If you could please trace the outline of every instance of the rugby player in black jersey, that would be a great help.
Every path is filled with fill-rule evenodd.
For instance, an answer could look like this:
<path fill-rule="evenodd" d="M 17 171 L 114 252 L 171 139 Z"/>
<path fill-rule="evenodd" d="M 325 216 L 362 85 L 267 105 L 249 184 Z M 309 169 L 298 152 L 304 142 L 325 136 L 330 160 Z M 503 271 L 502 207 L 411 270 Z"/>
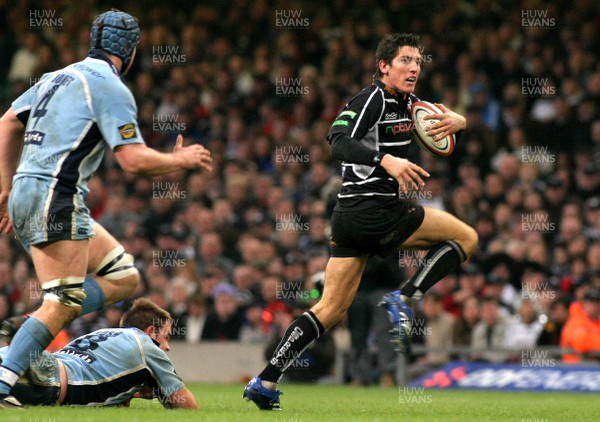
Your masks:
<path fill-rule="evenodd" d="M 376 71 L 373 85 L 364 89 L 349 102 L 332 125 L 327 139 L 331 145 L 333 157 L 342 161 L 343 183 L 331 221 L 331 256 L 326 269 L 323 295 L 318 303 L 291 324 L 264 370 L 247 385 L 243 395 L 262 409 L 280 409 L 277 383 L 288 366 L 317 338 L 341 319 L 353 300 L 369 254 L 383 254 L 394 249 L 429 249 L 424 264 L 399 290 L 385 295 L 380 303 L 388 312 L 392 326 L 392 340 L 399 352 L 408 353 L 410 349 L 409 337 L 412 315 L 411 302 L 419 300 L 425 292 L 469 257 L 479 241 L 475 230 L 449 213 L 436 209 L 423 207 L 400 198 L 399 191 L 424 188 L 424 179 L 430 175 L 423 169 L 405 158 L 411 143 L 411 104 L 419 99 L 413 94 L 421 70 L 422 58 L 419 37 L 413 34 L 390 34 L 381 41 L 376 52 Z M 442 114 L 428 116 L 439 121 L 428 128 L 428 135 L 443 137 L 461 132 L 466 126 L 466 118 L 439 104 Z"/>

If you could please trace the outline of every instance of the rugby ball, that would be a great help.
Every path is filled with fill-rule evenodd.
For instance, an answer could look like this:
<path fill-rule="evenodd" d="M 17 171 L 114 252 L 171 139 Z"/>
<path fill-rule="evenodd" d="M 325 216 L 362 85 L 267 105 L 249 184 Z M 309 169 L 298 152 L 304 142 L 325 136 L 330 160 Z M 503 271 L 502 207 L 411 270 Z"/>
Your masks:
<path fill-rule="evenodd" d="M 414 128 L 411 133 L 412 139 L 423 149 L 432 155 L 446 157 L 452 154 L 455 146 L 456 139 L 454 134 L 449 135 L 444 138 L 440 138 L 434 139 L 426 133 L 426 127 L 436 123 L 440 120 L 434 119 L 428 120 L 424 120 L 425 117 L 432 114 L 443 114 L 443 111 L 433 104 L 425 101 L 419 101 L 413 103 L 411 107 L 411 116 Z"/>

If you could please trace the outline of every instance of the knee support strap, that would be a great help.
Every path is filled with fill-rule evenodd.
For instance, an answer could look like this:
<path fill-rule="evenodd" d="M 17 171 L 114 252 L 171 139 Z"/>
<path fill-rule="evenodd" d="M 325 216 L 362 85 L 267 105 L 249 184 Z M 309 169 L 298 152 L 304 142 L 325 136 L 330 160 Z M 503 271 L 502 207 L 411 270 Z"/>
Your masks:
<path fill-rule="evenodd" d="M 45 291 L 44 300 L 51 300 L 69 307 L 81 306 L 86 297 L 83 287 L 84 277 L 69 276 L 42 283 L 42 289 Z"/>
<path fill-rule="evenodd" d="M 110 280 L 118 280 L 138 273 L 137 269 L 134 265 L 134 259 L 132 255 L 126 253 L 123 246 L 119 246 L 107 254 L 95 271 L 95 274 Z"/>

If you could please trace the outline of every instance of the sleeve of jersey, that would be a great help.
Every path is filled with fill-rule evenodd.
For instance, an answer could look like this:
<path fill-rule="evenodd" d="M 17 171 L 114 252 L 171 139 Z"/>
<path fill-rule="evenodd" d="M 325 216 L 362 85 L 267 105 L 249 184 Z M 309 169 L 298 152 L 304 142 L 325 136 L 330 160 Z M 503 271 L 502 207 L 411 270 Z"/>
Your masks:
<path fill-rule="evenodd" d="M 96 121 L 104 139 L 113 151 L 118 146 L 133 144 L 144 143 L 137 122 L 137 107 L 133 96 L 129 90 L 124 85 L 120 86 L 111 85 L 105 87 L 104 92 L 95 95 L 93 105 Z"/>
<path fill-rule="evenodd" d="M 383 108 L 383 99 L 376 89 L 371 92 L 365 90 L 351 100 L 333 123 L 330 129 L 327 139 L 331 146 L 332 157 L 352 164 L 372 165 L 377 151 L 369 148 L 359 142 L 367 134 L 368 130 L 374 126 L 380 118 Z"/>
<path fill-rule="evenodd" d="M 146 363 L 158 385 L 158 390 L 154 392 L 161 397 L 168 397 L 185 386 L 180 377 L 178 376 L 172 363 L 164 351 L 158 347 L 148 338 L 143 340 Z"/>
<path fill-rule="evenodd" d="M 35 85 L 23 93 L 23 94 L 13 101 L 12 106 L 13 111 L 18 119 L 20 120 L 23 125 L 26 125 L 36 96 L 37 90 L 37 85 Z"/>

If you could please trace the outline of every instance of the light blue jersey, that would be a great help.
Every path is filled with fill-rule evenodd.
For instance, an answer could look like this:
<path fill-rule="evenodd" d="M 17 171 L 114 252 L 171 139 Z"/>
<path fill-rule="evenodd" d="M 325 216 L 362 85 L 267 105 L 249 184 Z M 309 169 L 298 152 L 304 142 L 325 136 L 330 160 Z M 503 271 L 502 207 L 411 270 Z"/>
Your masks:
<path fill-rule="evenodd" d="M 82 61 L 42 76 L 39 82 L 14 101 L 12 106 L 15 113 L 22 122 L 26 122 L 24 146 L 15 180 L 25 176 L 32 176 L 50 181 L 58 190 L 71 192 L 75 187 L 80 192 L 87 193 L 87 181 L 99 165 L 106 145 L 113 149 L 121 145 L 143 143 L 137 122 L 137 109 L 133 95 L 121 80 L 117 70 L 111 62 L 98 58 L 89 57 Z"/>
<path fill-rule="evenodd" d="M 119 404 L 130 399 L 145 386 L 152 388 L 153 395 L 162 401 L 185 386 L 166 354 L 146 333 L 136 328 L 115 328 L 113 329 L 101 329 L 76 339 L 59 351 L 52 354 L 44 352 L 32 362 L 31 368 L 25 375 L 31 383 L 38 387 L 53 388 L 52 393 L 55 401 L 58 396 L 59 377 L 57 360 L 63 363 L 67 374 L 68 387 L 64 405 L 106 406 Z M 32 396 L 32 390 L 24 387 L 13 392 L 20 401 L 31 404 L 54 404 L 30 402 L 27 396 Z M 0 352 L 0 360 L 6 355 L 8 348 L 2 348 Z"/>
<path fill-rule="evenodd" d="M 17 236 L 28 251 L 30 246 L 50 241 L 87 239 L 94 236 L 93 221 L 83 199 L 88 191 L 88 180 L 98 167 L 102 159 L 106 145 L 114 150 L 118 146 L 143 143 L 137 121 L 137 108 L 132 94 L 123 82 L 117 69 L 103 53 L 93 50 L 88 58 L 57 71 L 44 74 L 39 82 L 14 101 L 12 107 L 16 115 L 25 125 L 25 137 L 20 162 L 13 180 L 13 187 L 9 202 L 9 211 Z"/>

